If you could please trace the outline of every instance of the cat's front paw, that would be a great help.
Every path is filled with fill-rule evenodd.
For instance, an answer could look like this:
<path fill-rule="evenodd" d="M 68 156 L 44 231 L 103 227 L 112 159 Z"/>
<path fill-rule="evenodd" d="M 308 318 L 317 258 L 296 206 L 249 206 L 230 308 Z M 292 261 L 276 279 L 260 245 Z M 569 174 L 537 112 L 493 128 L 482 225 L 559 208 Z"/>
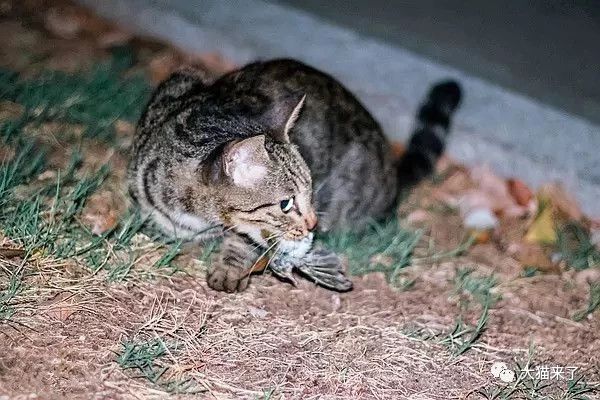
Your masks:
<path fill-rule="evenodd" d="M 244 270 L 238 268 L 225 266 L 225 265 L 218 264 L 210 268 L 207 275 L 207 284 L 213 289 L 219 291 L 224 291 L 228 293 L 240 292 L 246 289 L 248 285 L 250 277 Z"/>

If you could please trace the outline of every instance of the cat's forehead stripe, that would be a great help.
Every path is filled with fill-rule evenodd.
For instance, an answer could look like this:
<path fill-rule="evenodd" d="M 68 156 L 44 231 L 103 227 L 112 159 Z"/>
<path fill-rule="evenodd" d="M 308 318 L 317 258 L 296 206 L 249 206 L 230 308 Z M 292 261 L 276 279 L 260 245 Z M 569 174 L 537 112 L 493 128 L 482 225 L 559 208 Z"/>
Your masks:
<path fill-rule="evenodd" d="M 282 169 L 288 179 L 295 186 L 296 190 L 300 192 L 301 188 L 298 182 L 299 180 L 301 185 L 307 185 L 308 182 L 302 171 L 307 167 L 303 167 L 294 157 L 290 157 L 290 155 L 284 153 L 281 149 L 275 148 L 272 153 L 278 164 L 282 165 Z"/>

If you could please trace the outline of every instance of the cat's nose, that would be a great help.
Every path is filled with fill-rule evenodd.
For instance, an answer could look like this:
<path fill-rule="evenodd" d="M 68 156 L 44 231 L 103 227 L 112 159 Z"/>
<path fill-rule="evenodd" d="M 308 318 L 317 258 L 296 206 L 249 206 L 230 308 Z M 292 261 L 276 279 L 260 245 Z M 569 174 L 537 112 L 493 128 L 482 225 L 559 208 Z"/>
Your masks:
<path fill-rule="evenodd" d="M 311 211 L 306 217 L 305 221 L 307 230 L 310 232 L 314 231 L 317 225 L 318 221 L 315 211 Z"/>

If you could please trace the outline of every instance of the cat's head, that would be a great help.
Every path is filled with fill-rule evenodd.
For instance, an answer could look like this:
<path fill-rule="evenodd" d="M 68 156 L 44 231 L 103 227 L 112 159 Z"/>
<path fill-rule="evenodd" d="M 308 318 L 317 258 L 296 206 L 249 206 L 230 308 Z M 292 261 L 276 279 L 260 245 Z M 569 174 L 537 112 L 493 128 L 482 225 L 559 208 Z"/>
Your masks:
<path fill-rule="evenodd" d="M 281 108 L 269 116 L 269 132 L 229 143 L 225 147 L 221 158 L 227 194 L 223 199 L 223 219 L 227 228 L 249 236 L 258 243 L 268 247 L 272 245 L 290 253 L 301 253 L 307 251 L 312 241 L 312 231 L 316 228 L 317 218 L 312 197 L 312 182 L 310 170 L 295 145 L 290 142 L 289 134 L 304 104 L 304 97 L 288 109 Z"/>

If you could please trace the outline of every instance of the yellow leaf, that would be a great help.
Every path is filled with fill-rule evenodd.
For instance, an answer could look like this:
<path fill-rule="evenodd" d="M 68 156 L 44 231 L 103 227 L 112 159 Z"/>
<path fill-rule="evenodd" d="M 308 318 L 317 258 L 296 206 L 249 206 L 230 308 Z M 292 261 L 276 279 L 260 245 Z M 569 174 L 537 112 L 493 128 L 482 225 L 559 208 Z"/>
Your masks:
<path fill-rule="evenodd" d="M 553 208 L 550 206 L 545 206 L 538 215 L 529 228 L 525 236 L 525 240 L 530 243 L 553 244 L 556 242 L 557 238 L 556 228 L 553 214 Z"/>

